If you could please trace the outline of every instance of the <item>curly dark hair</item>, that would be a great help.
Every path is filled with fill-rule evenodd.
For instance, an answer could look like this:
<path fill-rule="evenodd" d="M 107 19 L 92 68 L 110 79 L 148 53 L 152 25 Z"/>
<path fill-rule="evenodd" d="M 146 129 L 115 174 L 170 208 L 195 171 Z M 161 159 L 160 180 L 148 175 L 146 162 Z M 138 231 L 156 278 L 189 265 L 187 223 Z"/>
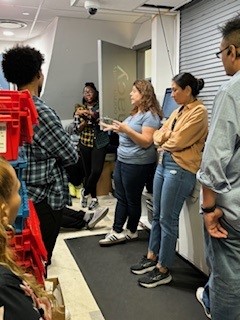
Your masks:
<path fill-rule="evenodd" d="M 98 103 L 99 99 L 99 93 L 94 83 L 92 82 L 86 82 L 84 86 L 83 90 L 87 87 L 89 87 L 93 89 L 94 93 L 94 102 L 97 103 Z M 85 106 L 86 102 L 86 101 L 84 97 L 82 98 L 82 102 Z"/>
<path fill-rule="evenodd" d="M 23 46 L 17 45 L 3 53 L 2 68 L 5 77 L 7 81 L 17 85 L 19 87 L 29 84 L 39 72 L 44 61 L 44 56 L 37 50 L 28 46 Z"/>

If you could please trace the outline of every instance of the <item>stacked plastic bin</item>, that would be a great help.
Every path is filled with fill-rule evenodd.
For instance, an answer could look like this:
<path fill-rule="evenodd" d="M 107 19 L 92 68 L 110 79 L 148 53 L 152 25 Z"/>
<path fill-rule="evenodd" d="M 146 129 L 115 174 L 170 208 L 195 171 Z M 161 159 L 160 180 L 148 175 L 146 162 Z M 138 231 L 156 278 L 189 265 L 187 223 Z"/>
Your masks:
<path fill-rule="evenodd" d="M 0 90 L 0 155 L 7 159 L 15 169 L 19 180 L 21 182 L 20 193 L 22 199 L 20 208 L 14 225 L 16 232 L 15 236 L 10 237 L 10 245 L 15 253 L 18 264 L 34 274 L 40 283 L 44 283 L 45 267 L 45 262 L 47 257 L 47 253 L 42 240 L 40 231 L 38 218 L 32 202 L 27 198 L 27 188 L 25 182 L 22 178 L 22 170 L 27 167 L 27 162 L 22 145 L 24 142 L 31 143 L 33 135 L 33 127 L 37 122 L 37 112 L 29 91 L 10 91 Z"/>

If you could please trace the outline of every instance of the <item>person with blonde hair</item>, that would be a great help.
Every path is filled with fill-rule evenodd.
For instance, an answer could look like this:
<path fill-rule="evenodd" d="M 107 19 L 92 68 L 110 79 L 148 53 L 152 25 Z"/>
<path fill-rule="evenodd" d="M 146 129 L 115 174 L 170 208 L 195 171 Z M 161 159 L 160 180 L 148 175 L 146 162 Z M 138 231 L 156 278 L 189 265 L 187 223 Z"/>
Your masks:
<path fill-rule="evenodd" d="M 14 168 L 4 159 L 0 157 L 0 302 L 1 312 L 4 313 L 4 320 L 11 320 L 15 319 L 22 320 L 51 320 L 51 304 L 47 293 L 42 286 L 38 284 L 32 275 L 25 273 L 25 271 L 18 266 L 14 260 L 12 251 L 8 246 L 8 235 L 6 230 L 11 230 L 19 209 L 21 203 L 21 199 L 19 193 L 20 183 L 16 175 Z"/>
<path fill-rule="evenodd" d="M 115 193 L 117 200 L 114 222 L 112 230 L 105 237 L 98 242 L 102 246 L 106 246 L 125 242 L 127 240 L 134 240 L 138 238 L 137 228 L 141 215 L 141 198 L 143 189 L 152 168 L 156 163 L 157 157 L 156 151 L 153 142 L 153 137 L 154 131 L 158 129 L 161 125 L 161 111 L 152 84 L 146 80 L 136 80 L 133 84 L 132 90 L 130 94 L 131 102 L 133 107 L 130 115 L 122 122 L 114 120 L 112 125 L 101 123 L 106 130 L 112 130 L 119 134 L 119 146 L 117 152 L 117 159 L 114 172 Z M 126 221 L 127 222 L 126 229 L 123 229 Z"/>

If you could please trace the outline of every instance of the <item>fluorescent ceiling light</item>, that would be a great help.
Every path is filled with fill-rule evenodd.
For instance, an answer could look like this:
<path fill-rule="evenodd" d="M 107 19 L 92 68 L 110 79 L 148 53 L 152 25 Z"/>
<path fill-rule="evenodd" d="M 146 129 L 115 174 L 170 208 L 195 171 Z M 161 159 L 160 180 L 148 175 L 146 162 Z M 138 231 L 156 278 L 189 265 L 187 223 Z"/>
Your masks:
<path fill-rule="evenodd" d="M 6 36 L 12 36 L 15 34 L 11 31 L 3 31 L 3 35 Z"/>

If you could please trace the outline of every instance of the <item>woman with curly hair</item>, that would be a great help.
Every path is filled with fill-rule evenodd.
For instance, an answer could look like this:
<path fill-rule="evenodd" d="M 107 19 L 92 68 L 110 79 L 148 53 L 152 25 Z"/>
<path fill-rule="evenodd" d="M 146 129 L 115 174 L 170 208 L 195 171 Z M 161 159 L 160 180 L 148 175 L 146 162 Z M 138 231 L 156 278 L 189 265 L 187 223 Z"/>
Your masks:
<path fill-rule="evenodd" d="M 99 205 L 97 197 L 97 184 L 102 172 L 109 142 L 109 138 L 107 132 L 100 131 L 99 122 L 99 105 L 98 98 L 99 94 L 93 82 L 86 82 L 83 91 L 83 105 L 77 105 L 78 107 L 75 114 L 79 116 L 79 120 L 78 130 L 80 134 L 80 142 L 79 144 L 80 154 L 83 160 L 86 176 L 84 180 L 84 187 L 81 191 L 81 205 L 84 209 L 87 205 L 89 210 L 95 210 Z M 88 203 L 89 196 L 91 196 L 91 202 Z"/>
<path fill-rule="evenodd" d="M 102 246 L 106 246 L 124 242 L 127 240 L 133 240 L 138 238 L 137 228 L 141 214 L 141 198 L 143 189 L 148 175 L 156 161 L 157 157 L 156 150 L 153 143 L 153 134 L 155 130 L 159 129 L 161 122 L 161 111 L 153 87 L 149 81 L 145 80 L 136 80 L 133 85 L 130 95 L 131 101 L 133 108 L 130 115 L 122 122 L 114 120 L 112 125 L 102 124 L 105 130 L 112 130 L 119 134 L 119 145 L 117 153 L 118 154 L 114 173 L 115 190 L 117 202 L 113 227 L 109 234 L 98 242 Z M 122 229 L 127 221 L 126 230 Z"/>
<path fill-rule="evenodd" d="M 12 166 L 7 161 L 0 157 L 0 307 L 3 307 L 4 317 L 5 320 L 11 320 L 15 319 L 22 320 L 51 320 L 51 305 L 47 294 L 40 285 L 38 285 L 35 279 L 32 275 L 24 273 L 24 272 L 15 262 L 11 250 L 8 246 L 8 236 L 6 230 L 12 229 L 11 225 L 15 221 L 21 202 L 19 193 L 20 183 Z"/>
<path fill-rule="evenodd" d="M 185 201 L 193 191 L 196 181 L 196 174 L 200 165 L 204 146 L 208 131 L 208 113 L 206 108 L 201 101 L 197 97 L 204 86 L 204 80 L 196 78 L 191 74 L 184 72 L 173 77 L 172 82 L 172 96 L 179 106 L 164 123 L 160 129 L 155 131 L 153 136 L 154 144 L 158 147 L 159 159 L 154 178 L 153 185 L 153 216 L 147 254 L 143 256 L 139 262 L 131 266 L 131 272 L 138 275 L 147 274 L 138 280 L 139 285 L 146 288 L 150 288 L 169 283 L 172 279 L 170 271 L 174 262 L 176 245 L 179 231 L 179 219 L 181 210 Z"/>

